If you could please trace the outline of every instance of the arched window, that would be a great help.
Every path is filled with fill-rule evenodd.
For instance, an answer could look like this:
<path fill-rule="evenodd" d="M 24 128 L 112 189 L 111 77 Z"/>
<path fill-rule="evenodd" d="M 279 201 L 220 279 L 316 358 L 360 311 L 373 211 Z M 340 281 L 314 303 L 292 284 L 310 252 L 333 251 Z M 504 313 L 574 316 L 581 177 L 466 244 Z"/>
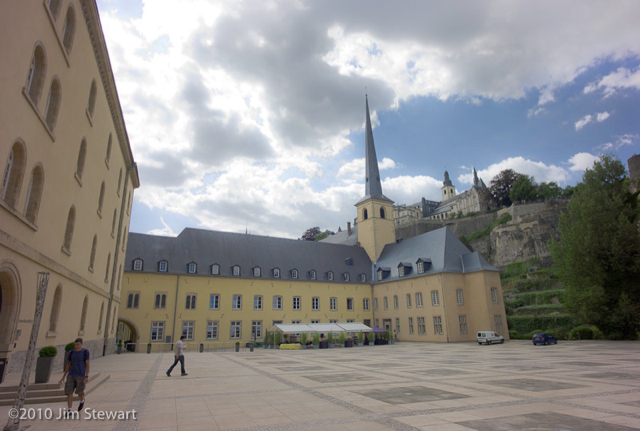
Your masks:
<path fill-rule="evenodd" d="M 94 112 L 95 108 L 97 93 L 97 85 L 95 80 L 93 80 L 91 84 L 90 93 L 88 104 L 88 112 L 90 117 L 93 117 Z"/>
<path fill-rule="evenodd" d="M 74 9 L 72 5 L 70 5 L 67 11 L 65 22 L 63 28 L 62 35 L 63 45 L 67 53 L 70 54 L 73 43 L 75 31 L 76 23 L 75 13 Z"/>
<path fill-rule="evenodd" d="M 107 144 L 105 162 L 107 163 L 107 167 L 109 164 L 112 146 L 112 134 L 110 133 L 109 135 Z"/>
<path fill-rule="evenodd" d="M 114 236 L 115 232 L 117 215 L 117 208 L 114 208 L 113 218 L 112 225 L 111 235 Z"/>
<path fill-rule="evenodd" d="M 59 16 L 60 10 L 61 8 L 62 0 L 47 0 L 47 5 L 55 21 L 56 20 L 57 20 Z"/>
<path fill-rule="evenodd" d="M 104 307 L 105 305 L 104 300 L 101 305 L 100 313 L 100 317 L 98 323 L 98 333 L 100 333 L 102 329 L 102 323 L 104 312 Z"/>
<path fill-rule="evenodd" d="M 82 179 L 86 158 L 87 147 L 87 143 L 85 138 L 83 138 L 80 147 L 78 156 L 76 173 L 77 177 L 81 180 Z"/>
<path fill-rule="evenodd" d="M 27 201 L 25 213 L 25 217 L 31 222 L 35 224 L 37 217 L 42 194 L 44 181 L 44 173 L 41 165 L 39 164 L 34 167 L 32 172 L 30 184 L 27 196 Z"/>
<path fill-rule="evenodd" d="M 381 219 L 385 219 L 385 211 L 384 207 L 381 207 L 380 210 L 380 217 Z"/>
<path fill-rule="evenodd" d="M 37 105 L 43 89 L 46 72 L 46 57 L 44 49 L 39 43 L 35 48 L 30 65 L 26 87 L 26 91 L 29 97 L 34 104 Z"/>
<path fill-rule="evenodd" d="M 120 170 L 118 182 L 118 186 L 116 192 L 117 190 L 117 195 L 120 196 L 120 190 L 122 183 L 122 173 L 123 175 L 122 167 Z"/>
<path fill-rule="evenodd" d="M 26 150 L 23 142 L 19 140 L 15 142 L 10 152 L 3 179 L 2 198 L 8 206 L 15 207 L 19 196 L 26 163 Z"/>
<path fill-rule="evenodd" d="M 124 231 L 123 237 L 122 240 L 122 251 L 125 251 L 126 242 L 127 238 L 127 226 L 125 226 Z"/>
<path fill-rule="evenodd" d="M 62 286 L 58 285 L 56 289 L 54 294 L 50 317 L 50 321 L 49 330 L 51 332 L 56 332 L 57 328 L 57 324 L 59 319 L 60 311 L 62 300 Z"/>
<path fill-rule="evenodd" d="M 111 333 L 113 333 L 115 329 L 115 326 L 117 314 L 117 306 L 114 306 L 112 321 L 111 329 Z"/>
<path fill-rule="evenodd" d="M 97 248 L 97 244 L 98 238 L 97 240 L 97 235 L 94 235 L 91 251 L 90 257 L 89 268 L 90 271 L 93 272 L 94 263 L 95 261 L 95 257 Z"/>
<path fill-rule="evenodd" d="M 61 88 L 60 83 L 57 77 L 54 77 L 52 81 L 50 89 L 47 100 L 45 111 L 45 119 L 48 129 L 53 132 L 57 121 L 61 99 Z"/>
<path fill-rule="evenodd" d="M 122 268 L 122 264 L 120 264 L 118 270 L 118 276 L 117 287 L 116 285 L 118 292 L 120 289 L 121 284 Z"/>
<path fill-rule="evenodd" d="M 105 191 L 105 182 L 103 181 L 101 185 L 100 194 L 99 193 L 98 212 L 101 217 Z"/>
<path fill-rule="evenodd" d="M 80 327 L 80 331 L 84 333 L 85 328 L 87 312 L 88 308 L 88 295 L 86 295 L 83 302 L 82 312 L 81 316 Z"/>
<path fill-rule="evenodd" d="M 75 206 L 71 206 L 68 215 L 64 239 L 63 248 L 65 251 L 70 252 L 72 239 L 74 231 L 76 213 Z"/>
<path fill-rule="evenodd" d="M 131 191 L 129 191 L 128 198 L 127 210 L 127 214 L 130 214 L 131 206 Z"/>
<path fill-rule="evenodd" d="M 106 263 L 105 278 L 104 280 L 106 284 L 109 280 L 109 275 L 110 263 L 111 255 L 109 252 Z"/>
<path fill-rule="evenodd" d="M 366 220 L 368 219 L 368 210 L 365 208 L 363 211 L 363 219 Z"/>

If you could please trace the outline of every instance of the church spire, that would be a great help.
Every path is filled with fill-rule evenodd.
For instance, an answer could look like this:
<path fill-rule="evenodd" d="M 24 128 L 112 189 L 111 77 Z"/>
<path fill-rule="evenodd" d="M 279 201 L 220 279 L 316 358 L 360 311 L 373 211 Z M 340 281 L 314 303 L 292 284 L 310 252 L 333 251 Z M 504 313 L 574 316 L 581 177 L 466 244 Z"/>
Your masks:
<path fill-rule="evenodd" d="M 365 130 L 366 180 L 365 181 L 365 195 L 364 199 L 374 198 L 391 201 L 383 195 L 382 190 L 376 153 L 370 117 L 368 102 L 368 98 L 365 94 L 366 113 Z"/>

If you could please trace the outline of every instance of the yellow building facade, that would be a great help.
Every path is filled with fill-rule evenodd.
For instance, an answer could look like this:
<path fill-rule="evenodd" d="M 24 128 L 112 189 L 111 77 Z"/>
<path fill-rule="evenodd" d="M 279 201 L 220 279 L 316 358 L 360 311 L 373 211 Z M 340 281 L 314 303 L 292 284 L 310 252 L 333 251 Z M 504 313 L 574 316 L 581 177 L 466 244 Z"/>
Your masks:
<path fill-rule="evenodd" d="M 3 175 L 0 196 L 0 360 L 9 361 L 3 372 L 19 371 L 23 364 L 34 315 L 37 273 L 42 271 L 51 273 L 36 347 L 54 345 L 60 349 L 80 335 L 94 357 L 114 350 L 116 319 L 120 302 L 120 289 L 133 192 L 139 185 L 137 170 L 131 151 L 96 7 L 95 0 L 46 0 L 42 1 L 4 2 L 0 5 L 0 82 L 3 88 L 0 103 L 0 160 Z"/>

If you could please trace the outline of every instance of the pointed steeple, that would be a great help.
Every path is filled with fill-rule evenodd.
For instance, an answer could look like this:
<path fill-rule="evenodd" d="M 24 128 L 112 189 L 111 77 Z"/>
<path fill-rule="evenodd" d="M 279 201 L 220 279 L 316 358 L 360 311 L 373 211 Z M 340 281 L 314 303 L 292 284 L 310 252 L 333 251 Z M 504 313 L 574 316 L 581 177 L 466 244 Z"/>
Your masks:
<path fill-rule="evenodd" d="M 368 102 L 368 98 L 365 94 L 366 113 L 365 130 L 366 180 L 365 178 L 365 196 L 362 200 L 373 198 L 390 201 L 392 201 L 382 194 L 382 190 L 376 153 L 370 117 Z"/>
<path fill-rule="evenodd" d="M 449 174 L 447 170 L 445 170 L 444 173 L 444 177 L 443 186 L 452 186 L 452 183 L 450 179 Z"/>
<path fill-rule="evenodd" d="M 473 186 L 477 187 L 479 186 L 479 182 L 476 169 L 473 166 Z"/>

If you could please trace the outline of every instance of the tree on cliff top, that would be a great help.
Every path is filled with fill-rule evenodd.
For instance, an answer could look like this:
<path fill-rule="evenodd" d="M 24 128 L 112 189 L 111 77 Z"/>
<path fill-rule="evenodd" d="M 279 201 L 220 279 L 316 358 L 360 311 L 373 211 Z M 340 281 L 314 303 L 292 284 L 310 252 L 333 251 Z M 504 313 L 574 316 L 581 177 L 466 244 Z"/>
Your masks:
<path fill-rule="evenodd" d="M 514 183 L 520 174 L 511 169 L 507 169 L 502 171 L 492 179 L 485 198 L 490 207 L 496 208 L 510 206 L 512 202 L 510 198 L 510 193 Z"/>
<path fill-rule="evenodd" d="M 524 174 L 520 174 L 515 180 L 512 185 L 509 195 L 509 197 L 512 202 L 521 201 L 528 201 L 535 200 L 538 196 L 538 187 L 536 183 L 534 178 Z"/>
<path fill-rule="evenodd" d="M 640 218 L 638 207 L 638 193 L 631 193 L 624 165 L 614 156 L 602 156 L 600 160 L 584 173 L 582 182 L 577 185 L 573 197 L 567 206 L 567 212 L 561 215 L 559 222 L 560 240 L 551 244 L 551 250 L 556 269 L 565 286 L 565 308 L 582 323 L 595 325 L 611 338 L 636 339 L 640 324 L 640 236 L 638 225 Z"/>
<path fill-rule="evenodd" d="M 302 240 L 311 241 L 315 241 L 315 236 L 321 233 L 319 227 L 314 227 L 307 229 L 304 233 L 301 238 Z"/>

